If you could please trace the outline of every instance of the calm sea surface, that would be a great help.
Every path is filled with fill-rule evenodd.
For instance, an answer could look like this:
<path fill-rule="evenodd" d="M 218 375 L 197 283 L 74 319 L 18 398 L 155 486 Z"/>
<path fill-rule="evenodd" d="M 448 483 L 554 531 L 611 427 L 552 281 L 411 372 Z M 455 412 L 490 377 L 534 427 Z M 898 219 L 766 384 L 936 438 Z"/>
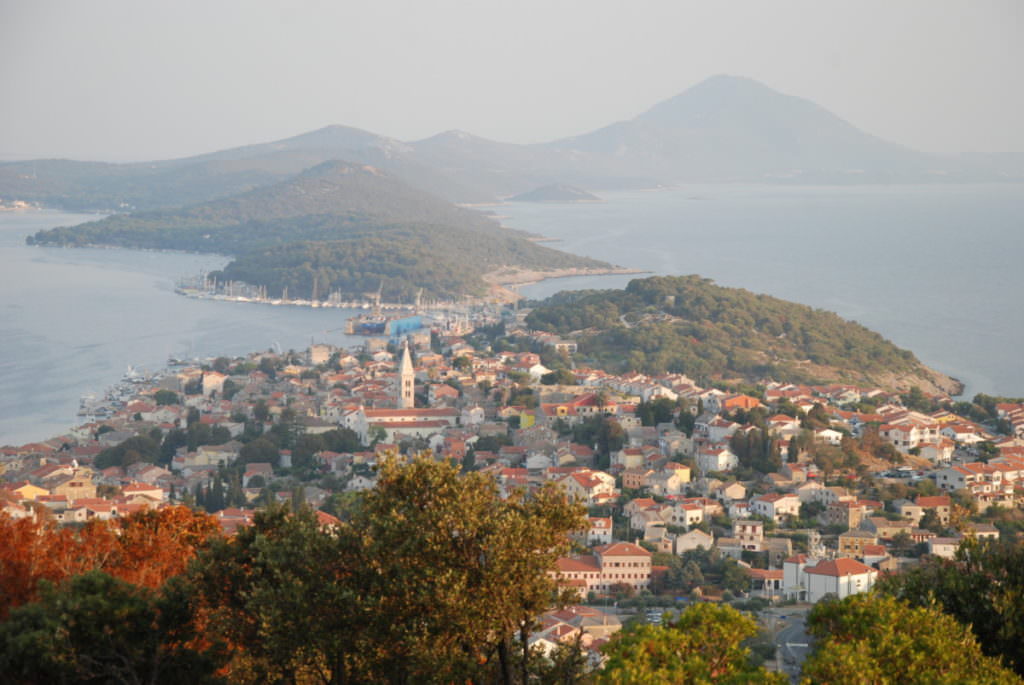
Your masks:
<path fill-rule="evenodd" d="M 701 274 L 725 286 L 741 287 L 830 310 L 878 331 L 902 347 L 912 350 L 922 361 L 967 383 L 966 396 L 979 392 L 1024 397 L 1024 185 L 999 185 L 828 187 L 731 186 L 717 185 L 651 192 L 607 193 L 603 204 L 508 204 L 495 209 L 506 225 L 559 239 L 550 245 L 624 266 L 649 270 L 657 274 Z M 557 279 L 521 289 L 527 297 L 542 297 L 564 289 L 622 287 L 631 277 Z"/>
<path fill-rule="evenodd" d="M 23 238 L 42 228 L 80 223 L 97 217 L 43 211 L 0 214 L 0 444 L 18 444 L 57 435 L 76 423 L 80 397 L 90 393 L 99 394 L 122 378 L 130 365 L 154 371 L 165 366 L 169 356 L 204 357 L 218 355 L 239 355 L 277 345 L 284 349 L 304 349 L 312 341 L 353 345 L 361 340 L 343 335 L 342 328 L 351 311 L 194 300 L 172 293 L 177 278 L 222 266 L 224 258 L 177 253 L 110 249 L 72 249 L 27 247 Z"/>
<path fill-rule="evenodd" d="M 604 203 L 575 205 L 511 204 L 497 208 L 505 224 L 558 239 L 555 247 L 659 274 L 702 274 L 725 286 L 737 286 L 828 309 L 873 328 L 936 368 L 967 382 L 967 393 L 1024 394 L 1024 187 L 1018 185 L 831 188 L 759 186 L 691 186 L 674 191 L 606 193 Z M 120 379 L 130 365 L 156 371 L 172 356 L 238 355 L 274 346 L 303 349 L 313 340 L 351 346 L 359 340 L 341 334 L 348 311 L 190 300 L 172 293 L 175 279 L 224 264 L 219 257 L 112 249 L 29 248 L 23 238 L 41 228 L 79 223 L 96 217 L 45 211 L 0 215 L 0 446 L 57 435 L 75 423 L 80 396 L 100 392 Z M 521 289 L 525 296 L 542 297 L 562 289 L 621 287 L 632 277 L 595 277 L 551 280 Z"/>

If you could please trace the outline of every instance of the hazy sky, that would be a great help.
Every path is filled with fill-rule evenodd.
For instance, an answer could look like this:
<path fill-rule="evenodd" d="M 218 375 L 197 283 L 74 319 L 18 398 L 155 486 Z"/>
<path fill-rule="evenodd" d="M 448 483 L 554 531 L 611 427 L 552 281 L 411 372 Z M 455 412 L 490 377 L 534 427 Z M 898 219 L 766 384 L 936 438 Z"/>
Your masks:
<path fill-rule="evenodd" d="M 0 159 L 52 156 L 114 160 L 166 158 L 282 138 L 336 122 L 411 141 L 453 128 L 508 142 L 535 142 L 580 133 L 632 116 L 718 72 L 749 76 L 783 92 L 810 98 L 870 133 L 929 152 L 1024 150 L 1024 3 L 1019 0 L 792 2 L 542 0 L 462 0 L 283 2 L 207 0 L 0 0 Z"/>

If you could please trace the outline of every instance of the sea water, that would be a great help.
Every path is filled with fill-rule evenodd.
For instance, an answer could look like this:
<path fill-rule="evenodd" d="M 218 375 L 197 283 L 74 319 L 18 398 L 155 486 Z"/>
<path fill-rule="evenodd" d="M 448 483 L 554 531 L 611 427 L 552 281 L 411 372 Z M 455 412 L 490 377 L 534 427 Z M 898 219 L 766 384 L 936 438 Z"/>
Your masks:
<path fill-rule="evenodd" d="M 551 246 L 657 274 L 701 274 L 725 286 L 742 287 L 836 312 L 876 330 L 932 367 L 965 381 L 967 394 L 1024 395 L 1024 187 L 1017 185 L 958 185 L 827 187 L 697 185 L 668 190 L 603 193 L 603 204 L 509 204 L 496 208 L 506 225 L 557 239 Z M 24 238 L 40 229 L 83 222 L 97 217 L 48 211 L 0 212 L 0 445 L 45 439 L 74 425 L 80 396 L 100 392 L 121 379 L 129 365 L 156 371 L 169 358 L 243 354 L 268 348 L 303 349 L 313 341 L 352 346 L 362 340 L 341 333 L 352 311 L 196 300 L 173 294 L 176 278 L 222 267 L 225 257 L 139 250 L 26 247 Z M 527 297 L 542 297 L 564 289 L 622 287 L 635 275 L 554 279 L 520 289 Z"/>
<path fill-rule="evenodd" d="M 100 397 L 106 388 L 120 381 L 130 366 L 155 372 L 165 366 L 170 357 L 199 357 L 238 355 L 272 348 L 304 350 L 312 341 L 351 346 L 363 340 L 342 334 L 345 321 L 353 311 L 191 299 L 173 293 L 176 279 L 221 267 L 227 260 L 222 257 L 181 253 L 119 249 L 28 247 L 24 238 L 40 229 L 79 223 L 99 217 L 50 211 L 0 212 L 0 445 L 44 439 L 62 433 L 77 422 L 80 398 L 91 393 Z"/>
<path fill-rule="evenodd" d="M 797 187 L 774 185 L 695 185 L 663 190 L 604 193 L 601 204 L 544 204 L 510 203 L 494 209 L 505 225 L 556 239 L 550 246 L 661 275 L 701 274 L 724 286 L 740 287 L 829 310 L 877 331 L 901 347 L 910 349 L 925 363 L 966 383 L 966 397 L 978 392 L 1024 397 L 1024 185 L 932 185 L 910 186 Z M 520 289 L 523 296 L 540 298 L 563 289 L 623 287 L 634 275 L 550 280 Z"/>

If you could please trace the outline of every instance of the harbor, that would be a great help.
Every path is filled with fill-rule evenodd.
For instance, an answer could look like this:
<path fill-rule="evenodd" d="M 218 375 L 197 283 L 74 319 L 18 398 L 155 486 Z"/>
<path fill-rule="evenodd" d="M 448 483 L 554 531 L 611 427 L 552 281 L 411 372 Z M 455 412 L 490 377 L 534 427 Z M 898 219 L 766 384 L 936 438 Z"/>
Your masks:
<path fill-rule="evenodd" d="M 322 308 L 381 310 L 395 312 L 448 311 L 467 308 L 467 304 L 449 300 L 435 300 L 425 301 L 418 295 L 414 303 L 395 303 L 382 301 L 380 288 L 373 296 L 358 299 L 346 298 L 341 292 L 333 291 L 325 298 L 290 298 L 286 287 L 280 297 L 269 297 L 266 287 L 238 281 L 221 281 L 201 272 L 198 276 L 180 278 L 174 288 L 177 294 L 196 299 L 265 304 L 276 306 L 292 306 Z"/>

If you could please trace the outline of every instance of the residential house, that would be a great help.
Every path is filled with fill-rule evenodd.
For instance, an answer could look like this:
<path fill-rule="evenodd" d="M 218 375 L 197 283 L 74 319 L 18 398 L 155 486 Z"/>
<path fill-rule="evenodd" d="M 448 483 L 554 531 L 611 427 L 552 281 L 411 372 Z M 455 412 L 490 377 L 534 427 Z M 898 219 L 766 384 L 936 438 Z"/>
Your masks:
<path fill-rule="evenodd" d="M 577 588 L 584 593 L 590 592 L 605 593 L 614 591 L 616 586 L 625 585 L 630 586 L 635 592 L 649 587 L 651 574 L 651 553 L 643 548 L 631 543 L 618 542 L 594 548 L 594 556 L 585 556 L 570 558 L 564 557 L 557 560 L 555 574 L 561 584 Z"/>
<path fill-rule="evenodd" d="M 656 474 L 655 470 L 648 467 L 640 466 L 636 466 L 624 469 L 621 474 L 623 488 L 629 490 L 636 490 L 646 488 L 649 484 L 649 479 Z"/>
<path fill-rule="evenodd" d="M 802 483 L 795 488 L 794 492 L 798 497 L 802 503 L 808 503 L 814 501 L 821 501 L 822 497 L 819 493 L 826 487 L 816 480 L 809 480 Z"/>
<path fill-rule="evenodd" d="M 683 534 L 677 536 L 675 542 L 675 553 L 681 555 L 688 551 L 701 548 L 709 551 L 714 545 L 714 537 L 700 529 L 694 528 Z"/>
<path fill-rule="evenodd" d="M 953 559 L 963 540 L 963 537 L 935 537 L 928 541 L 928 552 L 930 555 L 947 559 Z"/>
<path fill-rule="evenodd" d="M 708 445 L 698 449 L 696 457 L 697 468 L 703 473 L 714 472 L 723 472 L 730 471 L 738 466 L 739 462 L 738 457 L 726 445 Z"/>
<path fill-rule="evenodd" d="M 677 495 L 683 492 L 686 481 L 679 477 L 675 471 L 661 471 L 654 474 L 648 478 L 648 490 L 653 494 L 662 496 Z"/>
<path fill-rule="evenodd" d="M 586 469 L 581 469 L 562 477 L 557 481 L 566 491 L 570 498 L 590 504 L 598 503 L 602 495 L 609 496 L 614 496 L 616 492 L 614 477 L 601 471 L 593 471 Z"/>
<path fill-rule="evenodd" d="M 831 526 L 840 526 L 850 529 L 856 528 L 860 526 L 866 512 L 864 507 L 860 502 L 856 501 L 844 500 L 846 501 L 834 501 L 828 504 L 824 513 L 824 524 Z"/>
<path fill-rule="evenodd" d="M 590 546 L 611 544 L 612 540 L 613 528 L 612 519 L 609 517 L 588 517 L 589 526 L 586 535 L 586 544 Z"/>
<path fill-rule="evenodd" d="M 872 532 L 861 530 L 850 530 L 839 535 L 838 540 L 838 555 L 861 558 L 867 546 L 872 546 L 877 544 L 877 537 Z"/>
<path fill-rule="evenodd" d="M 779 523 L 786 517 L 798 518 L 801 504 L 799 497 L 791 493 L 782 494 L 776 493 L 770 493 L 752 498 L 749 503 L 751 512 L 756 515 L 760 515 Z"/>
<path fill-rule="evenodd" d="M 909 536 L 914 530 L 914 526 L 909 522 L 904 520 L 896 521 L 890 521 L 884 517 L 876 516 L 866 517 L 861 523 L 861 528 L 867 531 L 874 533 L 879 538 L 883 540 L 891 540 L 901 534 L 905 534 Z"/>
<path fill-rule="evenodd" d="M 747 495 L 747 489 L 743 484 L 737 481 L 732 481 L 728 483 L 723 483 L 714 488 L 711 494 L 716 498 L 725 504 L 729 504 L 733 502 L 744 500 Z"/>
<path fill-rule="evenodd" d="M 839 558 L 834 560 L 822 560 L 815 565 L 806 567 L 804 571 L 807 581 L 807 601 L 815 603 L 830 595 L 842 599 L 848 596 L 869 591 L 874 585 L 878 576 L 878 571 L 860 562 L 847 558 Z"/>
<path fill-rule="evenodd" d="M 764 522 L 757 520 L 739 520 L 733 522 L 732 531 L 732 537 L 736 539 L 741 549 L 752 551 L 761 551 L 764 538 Z"/>

